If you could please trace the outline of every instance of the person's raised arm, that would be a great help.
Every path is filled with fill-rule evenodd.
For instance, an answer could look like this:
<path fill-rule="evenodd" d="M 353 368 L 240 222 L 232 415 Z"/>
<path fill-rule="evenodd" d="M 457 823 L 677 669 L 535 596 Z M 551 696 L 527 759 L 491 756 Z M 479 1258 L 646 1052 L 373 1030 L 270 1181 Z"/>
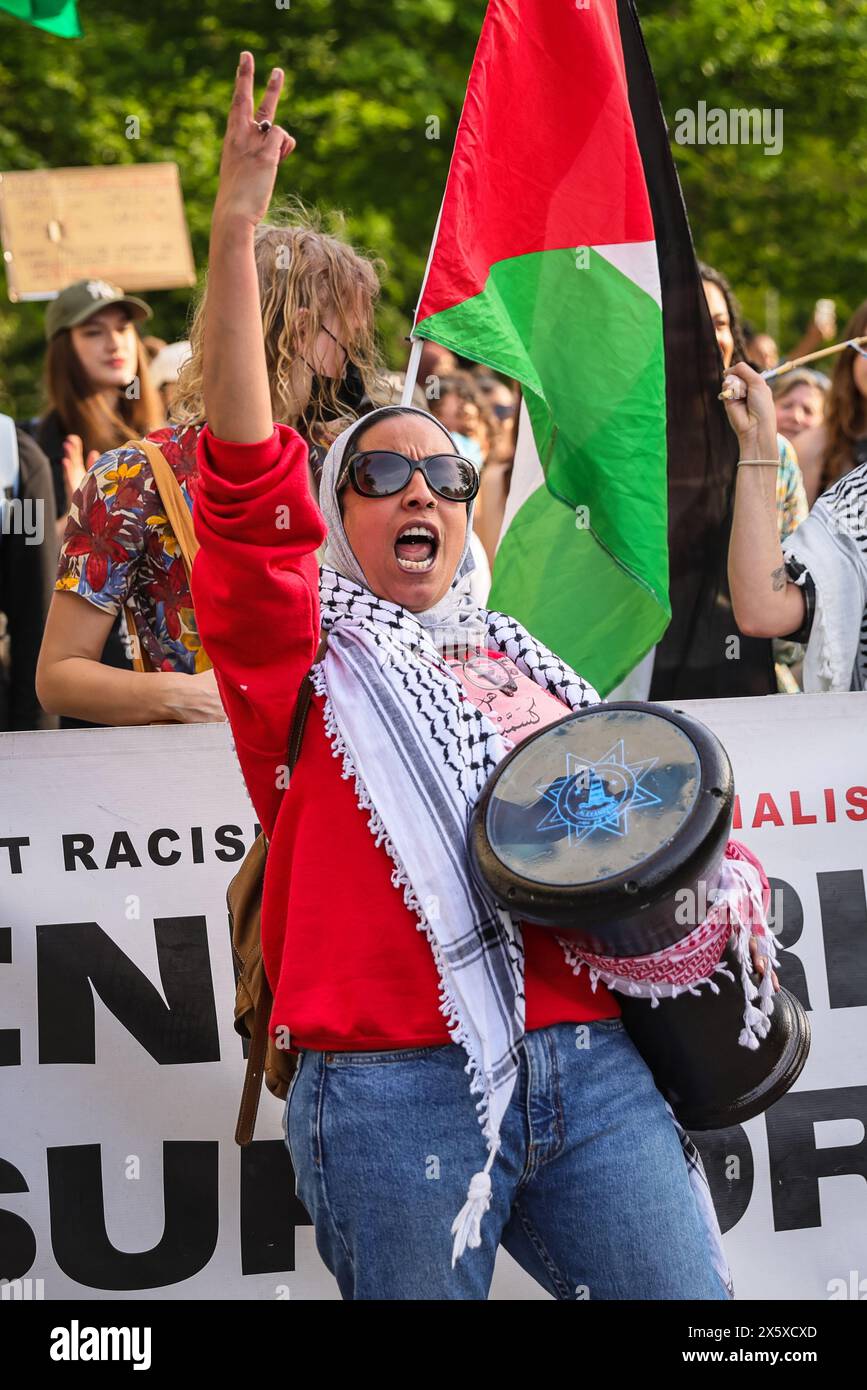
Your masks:
<path fill-rule="evenodd" d="M 251 52 L 241 54 L 222 153 L 218 191 L 212 219 L 209 264 L 209 281 L 203 343 L 203 388 L 209 428 L 221 440 L 254 444 L 272 436 L 273 427 L 254 252 L 254 230 L 267 212 L 280 162 L 294 148 L 295 140 L 273 122 L 283 82 L 283 71 L 275 67 L 255 116 L 253 105 L 254 64 Z"/>
<path fill-rule="evenodd" d="M 740 461 L 737 471 L 735 502 L 728 561 L 729 585 L 735 619 L 743 635 L 761 637 L 787 636 L 802 626 L 806 612 L 803 591 L 788 580 L 778 529 L 776 497 L 778 454 L 774 405 L 771 390 L 759 374 L 743 363 L 729 368 L 728 376 L 737 376 L 746 385 L 745 399 L 726 401 L 727 414 L 740 442 Z"/>
<path fill-rule="evenodd" d="M 295 144 L 279 127 L 258 128 L 274 117 L 283 77 L 276 69 L 254 118 L 252 100 L 253 62 L 247 53 L 241 55 L 221 164 L 219 189 L 214 210 L 204 333 L 203 395 L 207 422 L 196 443 L 199 477 L 193 522 L 200 545 L 193 569 L 192 584 L 200 636 L 215 669 L 247 787 L 261 823 L 270 836 L 283 793 L 288 737 L 298 691 L 319 642 L 318 568 L 315 551 L 325 537 L 325 524 L 308 486 L 308 446 L 289 425 L 274 426 L 264 345 L 254 239 L 255 225 L 265 216 L 280 161 Z"/>

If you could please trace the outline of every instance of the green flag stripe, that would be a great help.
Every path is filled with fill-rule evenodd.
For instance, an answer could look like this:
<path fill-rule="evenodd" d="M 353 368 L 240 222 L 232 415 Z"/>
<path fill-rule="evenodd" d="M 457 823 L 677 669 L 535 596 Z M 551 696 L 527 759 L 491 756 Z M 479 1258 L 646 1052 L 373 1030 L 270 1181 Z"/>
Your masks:
<path fill-rule="evenodd" d="M 498 548 L 489 607 L 515 615 L 533 634 L 568 661 L 604 696 L 622 679 L 661 636 L 668 622 L 669 612 L 646 588 L 637 584 L 599 544 L 590 532 L 578 529 L 573 511 L 552 497 L 545 487 L 539 487 L 516 513 Z"/>
<path fill-rule="evenodd" d="M 550 534 L 538 525 L 522 531 L 523 543 L 535 547 L 535 553 L 519 556 L 508 532 L 495 564 L 493 595 L 505 608 L 504 591 L 516 596 L 509 609 L 542 637 L 535 606 L 542 603 L 550 623 L 550 609 L 559 602 L 570 621 L 580 597 L 575 585 L 590 587 L 609 615 L 601 635 L 617 668 L 630 669 L 666 624 L 668 605 L 664 351 L 660 307 L 652 295 L 603 254 L 586 248 L 535 253 L 493 265 L 483 293 L 423 321 L 418 332 L 521 380 L 547 487 L 532 513 L 555 508 Z M 528 564 L 571 581 L 565 589 L 543 591 L 512 584 L 511 567 L 525 576 Z M 597 646 L 580 642 L 584 665 L 599 660 Z M 566 552 L 552 555 L 552 535 Z M 572 660 L 576 646 L 558 648 Z M 645 625 L 636 632 L 631 626 L 640 617 Z M 600 682 L 610 688 L 620 676 Z"/>
<path fill-rule="evenodd" d="M 75 0 L 0 0 L 0 9 L 32 25 L 60 37 L 80 37 L 82 33 L 78 18 Z"/>

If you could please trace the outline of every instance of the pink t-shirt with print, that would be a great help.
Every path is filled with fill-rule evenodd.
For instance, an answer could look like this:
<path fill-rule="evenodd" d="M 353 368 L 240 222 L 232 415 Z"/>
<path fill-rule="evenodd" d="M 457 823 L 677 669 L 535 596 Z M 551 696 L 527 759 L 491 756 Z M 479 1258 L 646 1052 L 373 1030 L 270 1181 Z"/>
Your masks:
<path fill-rule="evenodd" d="M 515 663 L 503 653 L 488 650 L 485 654 L 477 653 L 465 659 L 448 659 L 447 664 L 462 686 L 465 694 L 513 746 L 570 713 L 569 707 L 541 687 L 530 677 L 521 672 Z"/>

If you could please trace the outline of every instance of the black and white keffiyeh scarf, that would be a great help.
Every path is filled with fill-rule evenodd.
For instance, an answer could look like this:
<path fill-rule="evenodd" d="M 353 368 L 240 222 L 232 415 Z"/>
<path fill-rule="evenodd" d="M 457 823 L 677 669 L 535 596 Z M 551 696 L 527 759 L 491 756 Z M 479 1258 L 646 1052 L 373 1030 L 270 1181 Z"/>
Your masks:
<path fill-rule="evenodd" d="M 325 566 L 320 581 L 321 618 L 330 638 L 326 655 L 312 676 L 315 690 L 325 698 L 325 729 L 343 763 L 343 777 L 354 779 L 359 804 L 370 813 L 369 826 L 377 844 L 383 844 L 394 863 L 392 879 L 427 935 L 439 973 L 441 1006 L 452 1039 L 468 1052 L 471 1093 L 481 1096 L 477 1108 L 490 1153 L 484 1171 L 471 1180 L 466 1206 L 456 1222 L 453 1258 L 479 1243 L 479 1225 L 491 1194 L 489 1171 L 497 1151 L 500 1125 L 514 1088 L 524 1027 L 524 955 L 519 928 L 472 876 L 466 849 L 470 815 L 486 781 L 511 746 L 484 714 L 464 698 L 434 639 L 445 633 L 423 628 L 410 612 L 377 597 Z M 594 690 L 515 621 L 501 614 L 477 609 L 471 623 L 449 630 L 448 646 L 505 652 L 527 676 L 573 709 L 587 708 L 599 699 Z"/>
<path fill-rule="evenodd" d="M 513 618 L 476 607 L 468 593 L 472 505 L 468 509 L 466 542 L 451 589 L 436 607 L 417 614 L 373 594 L 346 537 L 336 493 L 343 460 L 358 428 L 352 427 L 335 440 L 323 465 L 319 503 L 330 530 L 320 578 L 321 623 L 329 638 L 325 656 L 311 674 L 315 691 L 324 698 L 326 731 L 345 778 L 353 780 L 359 806 L 369 813 L 369 830 L 393 861 L 392 879 L 430 944 L 440 980 L 440 1005 L 451 1039 L 466 1050 L 470 1086 L 489 1153 L 484 1169 L 470 1178 L 466 1202 L 453 1224 L 453 1265 L 466 1249 L 481 1245 L 480 1225 L 491 1199 L 490 1171 L 500 1146 L 500 1126 L 515 1087 L 525 1023 L 524 956 L 520 928 L 471 873 L 466 845 L 470 816 L 487 779 L 512 745 L 477 707 L 465 698 L 444 657 L 491 650 L 507 654 L 524 674 L 572 710 L 588 708 L 600 700 L 595 690 Z M 690 1173 L 724 1282 L 728 1275 L 701 1160 L 679 1126 L 675 1127 L 691 1149 Z M 564 968 L 574 969 L 564 946 Z M 366 428 L 382 411 L 364 417 Z"/>
<path fill-rule="evenodd" d="M 818 498 L 809 515 L 783 543 L 784 554 L 794 569 L 790 576 L 802 587 L 809 576 L 813 586 L 815 610 L 804 663 L 804 688 L 807 692 L 867 690 L 867 462 L 858 465 Z"/>

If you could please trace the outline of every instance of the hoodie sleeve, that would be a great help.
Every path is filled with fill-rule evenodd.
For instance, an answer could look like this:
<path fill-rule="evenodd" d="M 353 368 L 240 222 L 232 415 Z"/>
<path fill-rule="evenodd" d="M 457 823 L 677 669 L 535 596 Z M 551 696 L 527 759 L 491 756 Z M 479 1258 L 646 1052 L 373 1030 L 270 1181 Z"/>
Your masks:
<path fill-rule="evenodd" d="M 193 566 L 192 584 L 197 622 L 203 645 L 213 665 L 246 785 L 261 825 L 271 836 L 284 785 L 288 738 L 299 686 L 313 659 L 319 640 L 318 566 L 315 552 L 325 538 L 326 526 L 308 487 L 307 445 L 292 428 L 278 424 L 270 438 L 254 445 L 221 441 L 204 426 L 197 440 L 199 479 L 194 510 L 194 527 L 200 547 Z"/>

